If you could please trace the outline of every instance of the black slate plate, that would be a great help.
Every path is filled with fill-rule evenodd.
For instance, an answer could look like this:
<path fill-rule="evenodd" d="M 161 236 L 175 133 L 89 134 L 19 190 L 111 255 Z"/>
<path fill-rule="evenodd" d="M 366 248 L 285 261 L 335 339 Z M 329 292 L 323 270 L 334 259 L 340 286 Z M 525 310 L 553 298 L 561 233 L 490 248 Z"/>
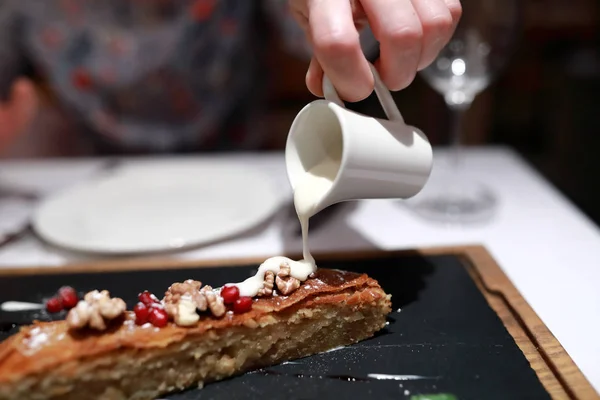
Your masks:
<path fill-rule="evenodd" d="M 321 398 L 354 399 L 409 399 L 420 394 L 451 394 L 460 399 L 546 399 L 550 398 L 526 359 L 496 314 L 490 307 L 458 258 L 454 256 L 403 256 L 384 258 L 321 262 L 319 266 L 365 272 L 375 278 L 392 297 L 394 311 L 389 318 L 389 325 L 375 337 L 353 346 L 299 360 L 208 385 L 203 390 L 192 390 L 167 397 L 173 400 L 210 399 L 308 399 Z M 217 286 L 227 282 L 243 280 L 256 270 L 256 265 L 225 268 L 210 268 L 6 277 L 0 279 L 0 300 L 39 301 L 50 295 L 61 285 L 71 285 L 81 291 L 104 288 L 125 299 L 130 307 L 135 303 L 135 295 L 144 288 L 161 294 L 171 282 L 192 278 Z M 29 323 L 33 318 L 50 319 L 46 312 L 0 313 L 0 324 L 6 328 L 11 323 Z M 378 380 L 368 374 L 404 375 L 406 380 Z M 4 339 L 17 328 L 0 333 L 0 339 Z M 65 317 L 58 314 L 54 318 Z"/>

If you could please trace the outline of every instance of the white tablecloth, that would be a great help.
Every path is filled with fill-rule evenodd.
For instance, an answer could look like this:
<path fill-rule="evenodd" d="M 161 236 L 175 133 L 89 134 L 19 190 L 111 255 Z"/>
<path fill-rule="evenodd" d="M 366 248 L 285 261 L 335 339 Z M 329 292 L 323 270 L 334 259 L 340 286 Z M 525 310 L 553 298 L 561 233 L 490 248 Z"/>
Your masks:
<path fill-rule="evenodd" d="M 515 285 L 571 356 L 596 389 L 600 391 L 600 343 L 597 339 L 600 328 L 600 230 L 515 153 L 506 148 L 478 148 L 465 151 L 464 166 L 493 189 L 500 198 L 498 213 L 488 224 L 459 228 L 427 223 L 416 216 L 402 202 L 385 200 L 364 201 L 348 205 L 326 225 L 311 233 L 311 250 L 322 251 L 377 248 L 388 249 L 480 243 L 486 246 Z M 102 164 L 102 160 L 83 159 L 9 162 L 0 162 L 0 182 L 42 194 L 63 188 L 93 176 Z M 287 212 L 282 212 L 266 224 L 242 237 L 176 255 L 185 259 L 262 256 L 301 251 L 301 242 L 290 227 L 293 220 Z M 29 236 L 0 249 L 0 265 L 18 268 L 36 265 L 54 266 L 80 260 L 84 257 L 48 247 Z M 247 154 L 215 157 L 215 162 L 240 161 L 264 170 L 284 192 L 289 193 L 282 153 L 264 155 Z M 16 211 L 14 205 L 0 208 L 0 222 Z M 442 149 L 436 153 L 437 162 L 447 156 Z M 135 158 L 125 162 L 140 163 Z"/>

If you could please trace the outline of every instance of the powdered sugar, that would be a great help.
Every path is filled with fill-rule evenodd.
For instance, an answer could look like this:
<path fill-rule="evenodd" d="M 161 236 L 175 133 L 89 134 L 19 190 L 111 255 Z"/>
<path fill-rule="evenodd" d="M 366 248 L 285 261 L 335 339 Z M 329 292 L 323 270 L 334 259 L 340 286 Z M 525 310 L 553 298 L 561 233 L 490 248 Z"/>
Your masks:
<path fill-rule="evenodd" d="M 24 341 L 25 345 L 30 349 L 36 349 L 42 346 L 47 342 L 49 337 L 47 333 L 43 331 L 38 327 L 32 329 L 29 333 L 28 337 Z"/>

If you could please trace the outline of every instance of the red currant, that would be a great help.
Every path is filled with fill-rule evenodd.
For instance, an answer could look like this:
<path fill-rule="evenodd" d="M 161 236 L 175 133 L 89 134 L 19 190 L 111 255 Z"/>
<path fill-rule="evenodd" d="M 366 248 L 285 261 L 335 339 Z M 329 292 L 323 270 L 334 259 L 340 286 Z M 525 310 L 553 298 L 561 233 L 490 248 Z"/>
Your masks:
<path fill-rule="evenodd" d="M 163 327 L 167 325 L 168 321 L 168 316 L 165 310 L 161 308 L 152 308 L 150 311 L 148 319 L 150 323 L 151 323 L 156 327 Z"/>
<path fill-rule="evenodd" d="M 76 306 L 79 300 L 77 292 L 72 287 L 68 286 L 64 286 L 59 289 L 58 293 L 58 297 L 61 301 L 62 305 L 65 309 L 70 309 Z"/>
<path fill-rule="evenodd" d="M 151 310 L 150 308 L 149 308 L 144 304 L 140 302 L 135 305 L 133 309 L 136 317 L 135 321 L 137 325 L 142 325 L 148 321 Z"/>
<path fill-rule="evenodd" d="M 51 298 L 46 301 L 46 307 L 47 311 L 51 313 L 55 313 L 59 312 L 63 310 L 63 305 L 59 297 L 56 296 Z"/>
<path fill-rule="evenodd" d="M 247 312 L 251 310 L 252 306 L 252 298 L 247 296 L 243 296 L 239 298 L 234 302 L 233 306 L 233 310 L 234 312 L 239 314 Z"/>
<path fill-rule="evenodd" d="M 146 290 L 138 295 L 138 298 L 140 302 L 149 307 L 153 304 L 158 303 L 159 303 L 159 300 L 153 294 Z"/>
<path fill-rule="evenodd" d="M 221 297 L 222 297 L 225 304 L 233 304 L 240 296 L 239 290 L 237 286 L 231 285 L 232 286 L 227 286 L 223 287 L 220 293 Z"/>

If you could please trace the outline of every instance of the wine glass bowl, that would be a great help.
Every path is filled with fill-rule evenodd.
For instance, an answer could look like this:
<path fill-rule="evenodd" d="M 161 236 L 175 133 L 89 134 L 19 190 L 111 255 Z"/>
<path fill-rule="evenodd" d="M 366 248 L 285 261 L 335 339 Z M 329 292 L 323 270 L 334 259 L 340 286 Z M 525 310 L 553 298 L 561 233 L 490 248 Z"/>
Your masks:
<path fill-rule="evenodd" d="M 455 39 L 448 44 L 432 64 L 420 73 L 423 78 L 439 93 L 443 95 L 446 104 L 450 107 L 470 106 L 476 95 L 488 86 L 490 79 L 489 70 L 486 66 L 486 57 L 490 47 L 484 43 L 477 43 L 474 38 L 466 41 Z"/>
<path fill-rule="evenodd" d="M 462 164 L 461 144 L 462 122 L 464 112 L 469 109 L 478 94 L 487 88 L 506 64 L 515 44 L 520 20 L 518 0 L 462 0 L 463 15 L 451 40 L 440 52 L 437 58 L 419 74 L 430 86 L 444 97 L 444 101 L 451 113 L 450 135 L 452 147 L 445 168 L 434 167 L 431 181 L 411 204 L 416 212 L 425 218 L 444 222 L 467 223 L 491 218 L 498 202 L 496 194 L 485 185 L 469 177 L 469 172 Z"/>

